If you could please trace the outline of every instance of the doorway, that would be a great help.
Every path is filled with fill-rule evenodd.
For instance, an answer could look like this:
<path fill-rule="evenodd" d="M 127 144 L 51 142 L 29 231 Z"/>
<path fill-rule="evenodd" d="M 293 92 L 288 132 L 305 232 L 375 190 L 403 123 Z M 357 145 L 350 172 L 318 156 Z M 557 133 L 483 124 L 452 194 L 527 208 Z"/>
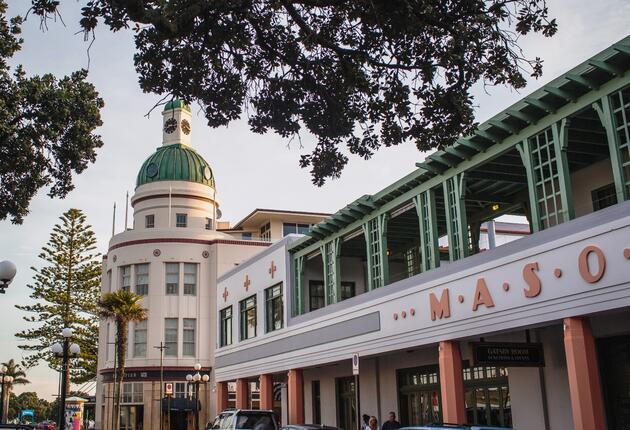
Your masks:
<path fill-rule="evenodd" d="M 599 363 L 602 382 L 603 386 L 604 402 L 606 410 L 608 430 L 621 430 L 630 428 L 630 336 L 621 336 L 598 340 Z"/>
<path fill-rule="evenodd" d="M 338 427 L 344 430 L 353 430 L 357 428 L 356 417 L 357 416 L 355 398 L 355 386 L 354 377 L 336 378 L 337 410 L 337 427 Z"/>

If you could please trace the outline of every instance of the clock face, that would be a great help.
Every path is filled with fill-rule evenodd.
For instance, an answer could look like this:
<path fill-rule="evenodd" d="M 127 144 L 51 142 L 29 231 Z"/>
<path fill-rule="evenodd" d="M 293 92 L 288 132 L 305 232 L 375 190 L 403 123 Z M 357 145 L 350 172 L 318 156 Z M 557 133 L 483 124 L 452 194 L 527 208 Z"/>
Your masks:
<path fill-rule="evenodd" d="M 158 166 L 154 163 L 150 163 L 147 167 L 146 172 L 147 170 L 147 175 L 152 178 L 153 177 L 157 175 L 158 171 Z"/>
<path fill-rule="evenodd" d="M 177 120 L 174 118 L 169 118 L 164 124 L 164 131 L 169 134 L 173 133 L 177 128 Z"/>
<path fill-rule="evenodd" d="M 181 126 L 182 130 L 187 136 L 191 131 L 191 127 L 189 122 L 185 119 L 183 121 L 182 119 Z"/>

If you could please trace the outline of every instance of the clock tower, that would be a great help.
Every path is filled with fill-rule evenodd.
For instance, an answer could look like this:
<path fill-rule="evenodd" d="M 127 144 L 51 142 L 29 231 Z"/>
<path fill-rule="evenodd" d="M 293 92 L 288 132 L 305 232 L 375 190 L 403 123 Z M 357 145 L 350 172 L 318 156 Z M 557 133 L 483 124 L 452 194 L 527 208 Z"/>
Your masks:
<path fill-rule="evenodd" d="M 166 104 L 163 111 L 163 145 L 166 146 L 176 144 L 182 144 L 187 146 L 191 146 L 191 118 L 192 116 L 190 108 L 183 100 L 175 99 Z"/>

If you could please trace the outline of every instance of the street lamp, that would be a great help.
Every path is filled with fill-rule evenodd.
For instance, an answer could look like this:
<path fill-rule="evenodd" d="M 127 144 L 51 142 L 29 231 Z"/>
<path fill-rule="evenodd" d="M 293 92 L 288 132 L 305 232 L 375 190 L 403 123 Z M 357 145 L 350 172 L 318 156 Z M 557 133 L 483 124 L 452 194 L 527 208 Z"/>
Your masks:
<path fill-rule="evenodd" d="M 17 268 L 15 264 L 9 261 L 0 261 L 0 293 L 4 294 L 6 289 L 12 281 L 16 274 Z"/>
<path fill-rule="evenodd" d="M 5 415 L 4 417 L 5 406 L 4 401 L 5 403 L 5 385 L 10 386 L 14 379 L 12 376 L 6 374 L 8 370 L 6 366 L 2 366 L 0 369 L 0 376 L 1 392 L 0 396 L 1 400 L 0 405 L 1 410 L 0 415 L 0 424 L 5 424 Z"/>
<path fill-rule="evenodd" d="M 202 367 L 201 364 L 197 363 L 194 366 L 195 374 L 187 374 L 186 379 L 188 383 L 192 383 L 194 388 L 195 412 L 195 430 L 200 430 L 199 415 L 199 398 L 200 384 L 202 383 L 206 384 L 209 380 L 209 375 L 205 374 L 201 375 L 200 371 Z"/>
<path fill-rule="evenodd" d="M 60 401 L 58 415 L 57 430 L 65 430 L 65 406 L 69 365 L 69 359 L 71 355 L 75 356 L 80 353 L 80 349 L 79 345 L 74 343 L 70 344 L 70 339 L 73 334 L 73 330 L 67 327 L 62 330 L 63 344 L 56 342 L 51 347 L 51 351 L 57 356 L 62 357 L 61 376 L 62 379 L 61 384 Z"/>

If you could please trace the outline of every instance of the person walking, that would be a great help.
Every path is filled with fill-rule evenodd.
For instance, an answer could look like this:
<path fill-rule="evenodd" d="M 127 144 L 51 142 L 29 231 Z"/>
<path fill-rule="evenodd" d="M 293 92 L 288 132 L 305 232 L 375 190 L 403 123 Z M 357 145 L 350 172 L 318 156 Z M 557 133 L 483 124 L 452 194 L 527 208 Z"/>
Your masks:
<path fill-rule="evenodd" d="M 375 416 L 371 416 L 368 423 L 369 427 L 370 430 L 379 430 L 378 426 L 378 422 L 376 417 Z"/>
<path fill-rule="evenodd" d="M 389 418 L 382 426 L 381 430 L 397 430 L 401 427 L 400 423 L 396 420 L 396 416 L 395 412 L 391 411 L 390 413 L 389 411 Z"/>
<path fill-rule="evenodd" d="M 363 422 L 362 425 L 362 430 L 370 430 L 369 424 L 370 416 L 366 414 L 363 414 L 362 417 Z"/>

